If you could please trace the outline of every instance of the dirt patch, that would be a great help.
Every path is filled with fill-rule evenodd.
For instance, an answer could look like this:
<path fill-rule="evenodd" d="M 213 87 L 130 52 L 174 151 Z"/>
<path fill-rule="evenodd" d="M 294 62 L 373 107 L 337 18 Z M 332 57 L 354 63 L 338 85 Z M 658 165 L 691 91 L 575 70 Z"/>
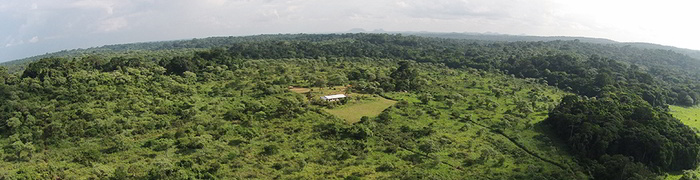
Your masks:
<path fill-rule="evenodd" d="M 311 91 L 311 89 L 307 88 L 290 88 L 289 90 L 296 93 L 301 93 L 299 94 L 305 93 Z"/>

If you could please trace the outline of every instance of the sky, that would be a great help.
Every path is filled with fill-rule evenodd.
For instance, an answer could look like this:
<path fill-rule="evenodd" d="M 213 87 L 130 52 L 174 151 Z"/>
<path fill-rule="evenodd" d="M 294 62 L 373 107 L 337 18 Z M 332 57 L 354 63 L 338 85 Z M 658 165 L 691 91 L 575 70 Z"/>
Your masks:
<path fill-rule="evenodd" d="M 547 36 L 576 36 L 605 38 L 623 42 L 647 42 L 700 50 L 700 23 L 696 20 L 700 15 L 700 1 L 694 0 L 473 0 L 254 0 L 0 0 L 0 62 L 8 61 L 67 49 L 84 48 L 114 44 L 199 38 L 215 36 L 233 36 L 287 33 L 337 33 L 359 28 L 368 30 L 403 31 L 459 32 Z"/>

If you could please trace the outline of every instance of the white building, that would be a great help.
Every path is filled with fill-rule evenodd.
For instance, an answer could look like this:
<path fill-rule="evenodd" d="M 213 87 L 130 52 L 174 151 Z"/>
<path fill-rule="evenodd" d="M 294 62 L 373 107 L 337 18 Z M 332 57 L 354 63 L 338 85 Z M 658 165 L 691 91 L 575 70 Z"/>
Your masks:
<path fill-rule="evenodd" d="M 323 100 L 328 101 L 336 101 L 340 99 L 348 97 L 344 94 L 337 94 L 335 95 L 331 95 L 319 97 Z"/>

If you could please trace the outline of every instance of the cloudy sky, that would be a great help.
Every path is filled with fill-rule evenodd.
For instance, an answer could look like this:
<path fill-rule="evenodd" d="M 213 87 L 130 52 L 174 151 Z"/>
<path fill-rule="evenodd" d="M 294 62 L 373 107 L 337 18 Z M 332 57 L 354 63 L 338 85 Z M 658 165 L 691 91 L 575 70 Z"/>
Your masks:
<path fill-rule="evenodd" d="M 700 23 L 696 20 L 700 15 L 700 1 L 691 0 L 464 0 L 162 0 L 0 0 L 0 62 L 67 49 L 82 48 L 121 43 L 199 38 L 213 36 L 231 36 L 279 33 L 314 33 L 345 32 L 354 28 L 362 28 L 367 30 L 382 29 L 389 31 L 480 32 L 488 32 L 519 35 L 566 36 L 581 36 L 607 38 L 619 41 L 649 42 L 686 48 L 700 49 Z"/>

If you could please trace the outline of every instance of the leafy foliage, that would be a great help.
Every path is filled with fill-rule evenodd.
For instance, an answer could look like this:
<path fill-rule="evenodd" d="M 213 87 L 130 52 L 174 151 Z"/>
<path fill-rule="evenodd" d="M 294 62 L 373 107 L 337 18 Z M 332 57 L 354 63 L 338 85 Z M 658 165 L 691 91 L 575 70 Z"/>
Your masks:
<path fill-rule="evenodd" d="M 599 170 L 609 169 L 613 166 L 620 166 L 621 163 L 615 163 L 607 164 L 607 161 L 621 161 L 632 163 L 624 158 L 629 157 L 635 161 L 643 163 L 653 170 L 673 171 L 687 169 L 693 169 L 698 166 L 697 156 L 700 149 L 700 140 L 690 128 L 686 126 L 666 112 L 654 108 L 637 96 L 624 94 L 608 94 L 603 98 L 585 100 L 575 96 L 565 96 L 560 105 L 551 112 L 546 122 L 548 122 L 576 153 L 584 159 L 600 161 L 591 166 L 604 166 Z M 594 177 L 609 177 L 618 172 L 605 170 Z M 630 173 L 630 177 L 636 175 Z M 620 155 L 624 157 L 615 157 Z"/>
<path fill-rule="evenodd" d="M 697 166 L 697 136 L 662 110 L 666 104 L 697 105 L 698 79 L 695 60 L 672 52 L 588 44 L 575 41 L 531 42 L 482 42 L 381 34 L 305 35 L 301 34 L 216 38 L 146 44 L 104 46 L 93 53 L 41 59 L 26 66 L 22 72 L 0 68 L 0 168 L 1 178 L 80 179 L 214 179 L 340 179 L 474 179 L 584 179 L 590 175 L 597 178 L 649 177 L 660 171 L 686 169 Z M 313 102 L 321 95 L 314 91 L 303 94 L 289 92 L 287 87 L 327 88 L 351 84 L 346 92 L 373 94 L 399 102 L 375 117 L 362 117 L 360 123 L 350 124 L 329 114 Z M 562 137 L 580 158 L 586 169 L 581 168 L 551 135 L 552 131 Z M 559 100 L 566 92 L 550 86 L 598 99 L 588 100 L 568 95 L 558 107 Z M 550 127 L 542 123 L 548 113 Z M 348 106 L 347 101 L 332 106 Z"/>

